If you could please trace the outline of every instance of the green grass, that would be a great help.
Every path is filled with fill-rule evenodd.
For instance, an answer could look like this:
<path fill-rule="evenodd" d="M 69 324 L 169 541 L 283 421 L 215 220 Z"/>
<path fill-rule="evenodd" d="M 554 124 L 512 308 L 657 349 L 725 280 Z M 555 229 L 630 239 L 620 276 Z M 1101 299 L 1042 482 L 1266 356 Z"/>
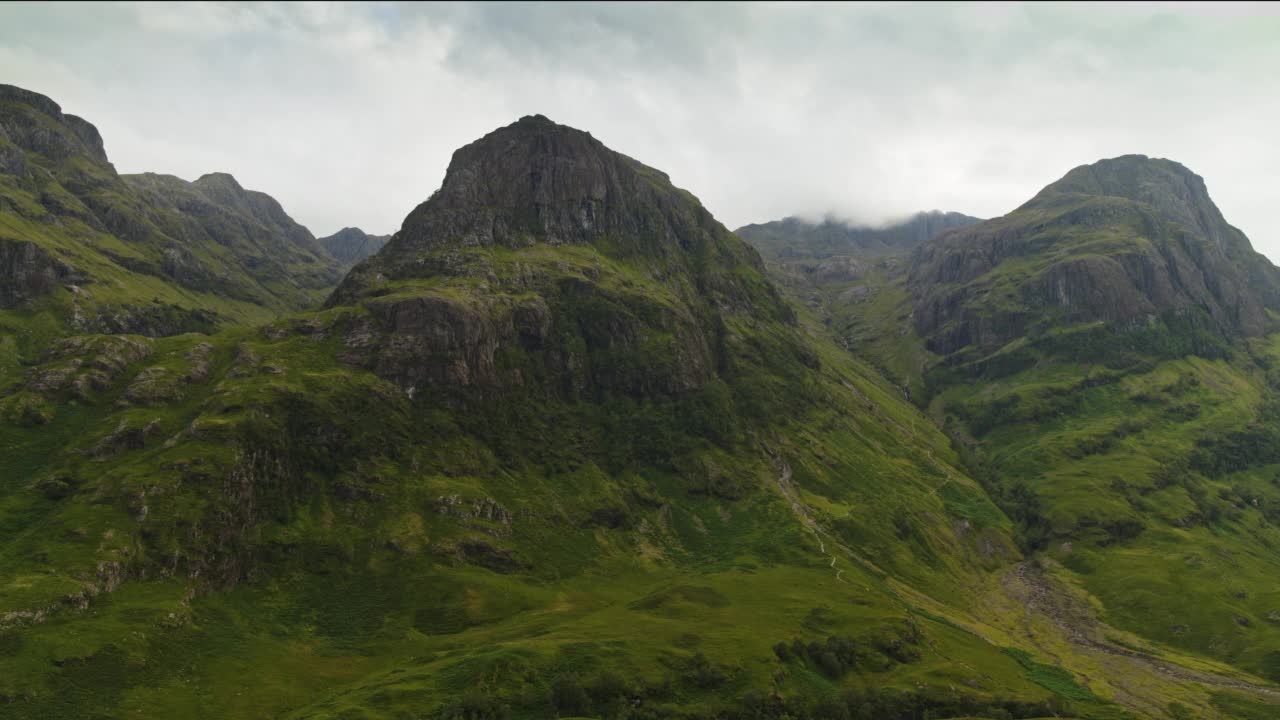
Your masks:
<path fill-rule="evenodd" d="M 1099 699 L 1086 689 L 1078 684 L 1072 674 L 1058 667 L 1037 662 L 1025 651 L 1013 648 L 1005 648 L 1005 652 L 1016 660 L 1025 670 L 1027 679 L 1068 700 L 1085 701 L 1094 701 Z"/>
<path fill-rule="evenodd" d="M 1252 668 L 1273 667 L 1255 644 L 1219 644 L 1220 626 L 1173 639 L 1141 623 L 1168 619 L 1118 595 L 1167 564 L 1179 531 L 1193 532 L 1248 583 L 1241 607 L 1273 602 L 1261 584 L 1270 534 L 1262 505 L 1233 513 L 1234 499 L 1266 495 L 1269 476 L 1256 462 L 1211 479 L 1169 461 L 1196 452 L 1196 467 L 1258 459 L 1242 450 L 1265 426 L 1236 420 L 1270 406 L 1263 376 L 1220 358 L 1082 372 L 1070 363 L 1033 363 L 1019 375 L 946 386 L 921 373 L 934 360 L 909 333 L 871 343 L 875 364 L 828 340 L 822 316 L 788 306 L 763 276 L 757 257 L 654 170 L 638 168 L 642 189 L 663 201 L 637 207 L 639 233 L 586 245 L 420 249 L 405 243 L 355 270 L 328 309 L 278 317 L 274 313 L 316 299 L 324 273 L 293 255 L 256 276 L 231 261 L 264 250 L 232 234 L 228 246 L 193 248 L 200 261 L 227 269 L 236 293 L 172 283 L 147 270 L 190 187 L 158 176 L 116 182 L 99 166 L 74 159 L 59 171 L 82 182 L 75 194 L 56 181 L 43 188 L 71 216 L 109 205 L 139 211 L 137 244 L 68 221 L 39 241 L 95 275 L 88 300 L 61 290 L 1 316 L 0 367 L 0 717 L 395 718 L 418 717 L 838 717 L 849 709 L 876 717 L 1150 717 L 1151 701 L 1208 708 L 1205 690 L 1138 664 L 1117 678 L 1044 617 L 1030 615 L 1004 584 L 1023 548 L 1061 559 L 1061 587 L 1087 587 L 1111 623 L 1157 641 L 1168 661 L 1223 670 L 1197 654 Z M 68 338 L 72 302 L 103 308 L 137 304 L 218 312 L 219 331 L 151 339 L 118 335 Z M 838 319 L 878 336 L 902 325 L 908 298 L 900 277 L 880 267 L 872 314 Z M 1190 504 L 1213 516 L 1193 529 L 1128 524 L 1148 502 L 1173 519 Z M 975 435 L 982 452 L 954 440 L 903 395 L 937 392 L 932 410 Z M 5 187 L 25 213 L 5 232 L 47 231 L 29 187 Z M 1217 612 L 1212 585 L 1188 592 L 1170 612 Z M 1030 342 L 1007 351 L 1016 358 L 1044 349 Z"/>
<path fill-rule="evenodd" d="M 942 240 L 922 259 L 864 260 L 865 271 L 855 280 L 818 284 L 796 281 L 795 264 L 780 261 L 771 268 L 797 301 L 807 304 L 848 350 L 892 378 L 944 428 L 963 459 L 952 461 L 982 487 L 952 482 L 937 488 L 949 516 L 979 527 L 1010 528 L 1023 552 L 1059 567 L 1058 579 L 1079 592 L 1084 605 L 1121 649 L 1135 644 L 1187 664 L 1220 663 L 1254 682 L 1277 681 L 1280 622 L 1272 580 L 1280 569 L 1276 419 L 1278 335 L 1242 339 L 1198 311 L 1158 314 L 1143 323 L 1106 323 L 1076 306 L 1057 306 L 1039 292 L 1045 278 L 1063 263 L 1131 264 L 1172 242 L 1148 206 L 1117 197 L 1072 196 L 1030 203 L 1007 216 Z M 1104 670 L 1090 666 L 1089 654 L 1067 643 L 1036 645 L 1062 659 L 1063 676 L 1035 664 L 1037 679 L 1066 693 L 1072 669 L 1092 685 Z M 975 275 L 945 286 L 930 282 L 909 287 L 908 277 L 931 277 L 948 251 L 962 256 L 970 244 Z M 983 340 L 942 357 L 925 348 L 966 321 Z M 875 537 L 893 537 L 919 557 L 928 546 L 908 530 L 888 536 L 885 528 L 866 531 L 850 528 L 850 541 L 875 547 Z M 1198 718 L 1227 712 L 1201 695 L 1169 695 Z M 916 331 L 932 297 L 940 300 L 949 319 L 922 338 Z M 999 263 L 984 270 L 979 254 L 992 237 L 1007 238 Z M 892 518 L 893 505 L 879 506 Z"/>
<path fill-rule="evenodd" d="M 0 520 L 12 529 L 0 549 L 0 597 L 7 612 L 56 607 L 42 622 L 25 625 L 0 661 L 1 693 L 37 716 L 194 716 L 390 717 L 443 711 L 470 689 L 481 688 L 521 717 L 544 717 L 554 678 L 609 669 L 632 682 L 651 707 L 710 715 L 734 706 L 753 689 L 772 686 L 799 708 L 818 693 L 894 691 L 909 695 L 966 682 L 974 702 L 1046 703 L 1050 696 L 1011 658 L 980 637 L 917 614 L 885 581 L 886 572 L 949 603 L 966 603 L 965 586 L 996 563 L 983 553 L 993 542 L 1011 552 L 1007 522 L 961 471 L 945 437 L 889 383 L 833 345 L 800 338 L 806 327 L 732 317 L 726 323 L 721 374 L 696 392 L 635 396 L 600 383 L 586 398 L 551 393 L 546 350 L 509 356 L 527 384 L 494 398 L 429 388 L 412 401 L 401 388 L 339 360 L 347 329 L 371 316 L 361 307 L 346 307 L 280 320 L 268 328 L 154 340 L 146 357 L 121 365 L 110 346 L 87 345 L 69 357 L 50 357 L 37 370 L 105 362 L 119 370 L 82 397 L 65 390 L 43 393 L 55 411 L 47 426 L 3 425 L 4 476 L 23 478 L 6 492 Z M 656 383 L 675 371 L 668 336 L 702 331 L 679 294 L 643 293 L 579 248 L 563 261 L 603 268 L 589 297 L 651 332 L 632 376 Z M 918 660 L 831 678 L 802 667 L 785 672 L 771 647 L 781 641 L 860 635 L 914 618 L 925 641 Z M 585 367 L 629 368 L 594 338 L 596 306 L 550 292 L 542 295 L 575 332 L 553 340 L 584 351 Z M 835 567 L 774 485 L 779 470 L 769 452 L 793 467 L 793 485 L 838 550 Z M 372 299 L 372 303 L 411 301 L 420 292 L 485 308 L 464 283 L 442 292 L 431 282 Z M 106 593 L 98 567 L 118 561 L 125 583 Z M 191 381 L 194 352 L 208 342 L 207 374 Z M 60 597 L 92 593 L 87 611 L 63 606 Z M 47 478 L 62 478 L 70 493 L 42 491 Z M 972 529 L 959 533 L 948 518 L 967 519 Z"/>

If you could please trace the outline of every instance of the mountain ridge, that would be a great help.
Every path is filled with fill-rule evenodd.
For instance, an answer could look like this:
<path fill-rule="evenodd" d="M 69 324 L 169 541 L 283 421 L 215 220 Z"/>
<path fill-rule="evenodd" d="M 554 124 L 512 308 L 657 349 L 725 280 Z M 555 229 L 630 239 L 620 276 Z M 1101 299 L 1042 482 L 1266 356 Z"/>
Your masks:
<path fill-rule="evenodd" d="M 0 716 L 51 717 L 547 718 L 772 718 L 1071 717 L 1093 720 L 1246 719 L 1277 691 L 1258 675 L 1268 673 L 1267 590 L 1206 581 L 1161 604 L 1129 581 L 1131 565 L 1172 553 L 1187 569 L 1144 580 L 1161 588 L 1217 562 L 1186 560 L 1185 540 L 1211 559 L 1236 553 L 1229 572 L 1253 581 L 1268 558 L 1262 541 L 1241 545 L 1227 523 L 1264 520 L 1273 500 L 1265 476 L 1205 481 L 1197 469 L 1249 461 L 1266 427 L 1211 426 L 1225 435 L 1154 438 L 1194 448 L 1185 468 L 1151 453 L 1142 428 L 1267 406 L 1261 374 L 1218 359 L 1086 372 L 1035 362 L 1013 388 L 931 362 L 912 397 L 858 356 L 864 345 L 837 346 L 825 318 L 790 300 L 765 273 L 778 270 L 664 174 L 542 116 L 526 116 L 455 151 L 441 187 L 413 210 L 383 250 L 355 265 L 322 305 L 195 335 L 58 334 L 0 375 Z M 262 222 L 279 216 L 227 175 L 187 182 L 161 176 L 134 176 L 135 198 L 172 234 L 307 250 Z M 936 361 L 913 332 L 904 256 L 865 259 L 856 277 L 815 278 L 812 288 L 875 318 L 882 348 Z M 1119 459 L 1141 449 L 1137 470 L 1102 474 L 1076 464 Z M 5 320 L 32 334 L 40 325 L 18 314 Z M 283 266 L 290 280 L 306 276 L 303 262 Z M 1253 358 L 1280 356 L 1254 338 Z"/>
<path fill-rule="evenodd" d="M 1183 314 L 1215 333 L 1259 335 L 1270 326 L 1263 308 L 1278 307 L 1280 280 L 1270 262 L 1252 249 L 1245 235 L 1226 223 L 1208 196 L 1202 179 L 1179 164 L 1133 155 L 1079 167 L 1006 216 L 939 236 L 913 253 L 910 284 L 919 299 L 915 306 L 916 327 L 934 351 L 946 355 L 971 345 L 977 353 L 989 353 L 1021 334 L 1043 332 L 1049 323 L 1077 323 L 1095 320 L 1121 324 L 1167 313 Z M 1025 274 L 998 273 L 1001 264 L 1018 257 L 1032 258 Z M 1134 187 L 1128 195 L 1108 194 L 1125 175 Z"/>
<path fill-rule="evenodd" d="M 193 183 L 162 175 L 119 175 L 107 158 L 101 136 L 89 122 L 62 112 L 57 103 L 39 94 L 6 85 L 0 88 L 0 242 L 5 246 L 5 284 L 18 290 L 6 293 L 5 308 L 20 313 L 46 313 L 67 329 L 161 335 L 212 329 L 223 324 L 265 320 L 276 312 L 303 307 L 338 282 L 337 265 L 270 196 L 245 190 L 230 176 L 210 174 Z"/>
<path fill-rule="evenodd" d="M 877 225 L 856 224 L 828 217 L 817 223 L 794 216 L 771 222 L 751 224 L 738 228 L 735 232 L 765 254 L 771 261 L 782 262 L 811 258 L 820 260 L 831 256 L 846 255 L 873 257 L 904 253 L 946 230 L 975 223 L 981 219 L 959 213 L 935 210 L 918 212 L 906 218 Z"/>
<path fill-rule="evenodd" d="M 0 616 L 21 624 L 22 646 L 0 658 L 0 692 L 29 714 L 70 715 L 126 697 L 142 714 L 209 703 L 171 689 L 184 682 L 226 699 L 227 638 L 255 649 L 244 657 L 260 682 L 234 681 L 247 701 L 215 701 L 220 714 L 492 714 L 616 714 L 611 707 L 708 718 L 772 707 L 800 714 L 819 701 L 807 679 L 825 652 L 823 676 L 841 690 L 830 702 L 904 719 L 923 707 L 971 712 L 997 706 L 1035 717 L 1070 705 L 1119 719 L 1124 711 L 1082 687 L 1069 700 L 1029 680 L 1026 668 L 998 647 L 932 616 L 963 613 L 960 597 L 1015 553 L 1006 520 L 962 471 L 944 436 L 869 368 L 837 349 L 764 278 L 761 257 L 664 175 L 597 144 L 587 134 L 536 119 L 506 127 L 457 153 L 442 188 L 412 212 L 386 249 L 356 266 L 323 307 L 254 328 L 152 340 L 100 335 L 63 341 L 2 392 L 4 466 L 32 479 L 7 487 L 0 518 L 10 540 L 0 562 Z M 1000 681 L 991 690 L 947 691 L 975 663 Z M 76 658 L 52 665 L 43 659 L 74 636 Z M 776 700 L 750 692 L 774 682 Z M 781 590 L 791 601 L 758 605 Z M 914 610 L 930 594 L 929 617 Z"/>
<path fill-rule="evenodd" d="M 906 267 L 875 266 L 855 278 L 803 289 L 847 348 L 885 370 L 950 435 L 966 466 L 1014 523 L 1023 552 L 1084 593 L 1115 626 L 1183 651 L 1220 660 L 1276 681 L 1274 596 L 1267 589 L 1276 567 L 1274 462 L 1277 440 L 1271 432 L 1278 394 L 1273 291 L 1276 271 L 1218 211 L 1199 176 L 1176 162 L 1130 155 L 1075 168 L 1005 216 L 941 234 L 914 251 Z M 1200 564 L 1207 552 L 1232 561 Z"/>

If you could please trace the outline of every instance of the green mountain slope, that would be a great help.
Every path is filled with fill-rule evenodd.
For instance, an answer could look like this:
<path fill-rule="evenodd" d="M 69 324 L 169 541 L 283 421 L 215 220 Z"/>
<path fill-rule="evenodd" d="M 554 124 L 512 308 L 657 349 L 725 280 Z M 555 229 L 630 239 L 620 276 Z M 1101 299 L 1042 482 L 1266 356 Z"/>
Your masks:
<path fill-rule="evenodd" d="M 1009 215 L 940 236 L 916 252 L 908 268 L 866 275 L 844 286 L 827 286 L 823 312 L 851 349 L 890 371 L 956 440 L 970 468 L 1017 525 L 1020 544 L 1078 592 L 1097 618 L 1154 642 L 1280 681 L 1280 614 L 1273 581 L 1280 566 L 1276 512 L 1276 459 L 1280 444 L 1273 432 L 1276 399 L 1275 270 L 1217 211 L 1198 176 L 1170 161 L 1127 156 L 1076 169 Z M 895 328 L 896 342 L 883 340 Z"/>
<path fill-rule="evenodd" d="M 763 254 L 771 276 L 788 290 L 795 299 L 822 317 L 836 342 L 848 348 L 857 347 L 859 356 L 878 365 L 881 370 L 918 394 L 924 390 L 921 380 L 927 358 L 917 339 L 903 329 L 912 323 L 905 278 L 909 265 L 904 257 L 937 234 L 983 221 L 960 213 L 934 211 L 918 213 L 904 221 L 879 228 L 853 226 L 832 220 L 812 224 L 797 217 L 739 228 L 736 233 Z"/>
<path fill-rule="evenodd" d="M 1063 564 L 1023 562 L 1012 521 L 965 470 L 949 438 L 876 371 L 832 342 L 810 312 L 789 303 L 766 277 L 760 256 L 662 173 L 608 149 L 589 135 L 534 115 L 457 150 L 440 189 L 411 213 L 383 250 L 353 268 L 321 309 L 201 336 L 78 335 L 57 340 L 30 365 L 13 368 L 0 387 L 0 717 L 595 718 L 1251 717 L 1275 690 L 1227 664 L 1110 626 Z M 207 191 L 154 177 L 131 180 L 158 207 L 188 207 Z M 271 209 L 250 200 L 240 207 L 265 223 Z"/>
<path fill-rule="evenodd" d="M 0 369 L 21 358 L 35 358 L 53 337 L 73 332 L 123 332 L 156 336 L 264 321 L 281 313 L 316 303 L 339 280 L 338 265 L 271 197 L 242 189 L 228 174 L 210 174 L 191 184 L 168 175 L 119 176 L 107 159 L 101 137 L 92 125 L 76 116 L 63 114 L 57 104 L 37 93 L 0 85 L 0 324 L 6 337 L 0 345 Z"/>
<path fill-rule="evenodd" d="M 1031 581 L 1007 573 L 1018 557 L 1008 520 L 960 469 L 946 437 L 872 370 L 829 342 L 807 314 L 796 314 L 765 279 L 759 256 L 656 170 L 608 150 L 588 135 L 532 116 L 457 151 L 441 189 L 412 213 L 384 250 L 352 271 L 323 310 L 207 337 L 86 336 L 67 339 L 4 391 L 0 498 L 0 712 L 19 717 L 549 717 L 922 717 L 1129 717 L 1120 702 L 1138 696 L 1161 713 L 1171 700 L 1215 715 L 1206 686 L 1174 680 L 1144 663 L 1116 682 L 1090 657 L 1040 651 L 1063 633 L 1044 617 L 1008 612 Z M 1038 646 L 1023 635 L 1022 623 L 1040 628 Z M 1210 679 L 1222 667 L 1188 669 Z"/>

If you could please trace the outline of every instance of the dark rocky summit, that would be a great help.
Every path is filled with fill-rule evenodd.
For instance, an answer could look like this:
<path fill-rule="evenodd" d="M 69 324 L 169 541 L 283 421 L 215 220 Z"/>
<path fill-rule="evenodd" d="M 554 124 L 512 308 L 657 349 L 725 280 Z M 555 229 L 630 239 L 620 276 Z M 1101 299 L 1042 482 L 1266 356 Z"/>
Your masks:
<path fill-rule="evenodd" d="M 329 299 L 330 306 L 360 303 L 370 310 L 347 331 L 348 359 L 410 388 L 432 385 L 522 385 L 531 382 L 569 392 L 678 393 L 702 386 L 724 360 L 724 314 L 749 314 L 763 321 L 789 320 L 791 312 L 764 277 L 758 254 L 728 231 L 690 194 L 673 186 L 665 174 L 608 149 L 588 134 L 532 115 L 456 151 L 441 188 L 413 211 L 383 250 L 353 270 Z"/>
<path fill-rule="evenodd" d="M 741 261 L 760 265 L 756 254 L 725 238 L 724 229 L 692 195 L 671 185 L 668 175 L 611 150 L 587 133 L 563 126 L 539 115 L 526 117 L 455 151 L 441 189 L 411 212 L 384 252 L 389 263 L 425 251 L 473 246 L 519 248 L 541 241 L 551 245 L 597 243 L 625 238 L 626 243 L 609 252 L 623 256 L 639 255 L 678 262 L 700 252 L 738 253 Z"/>
<path fill-rule="evenodd" d="M 0 139 L 17 146 L 21 150 L 37 153 L 51 160 L 63 160 L 78 156 L 99 164 L 109 165 L 101 136 L 94 126 L 78 116 L 63 113 L 59 105 L 47 97 L 15 86 L 0 84 Z"/>

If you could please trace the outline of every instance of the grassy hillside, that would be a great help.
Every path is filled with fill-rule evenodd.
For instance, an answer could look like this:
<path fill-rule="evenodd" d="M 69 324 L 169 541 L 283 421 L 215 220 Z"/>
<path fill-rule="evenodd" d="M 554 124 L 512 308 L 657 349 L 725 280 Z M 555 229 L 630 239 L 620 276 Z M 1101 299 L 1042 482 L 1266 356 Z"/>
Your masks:
<path fill-rule="evenodd" d="M 1041 565 L 1048 587 L 1020 576 L 1028 597 L 1068 631 L 1070 652 L 1114 659 L 1165 656 L 1169 648 L 1276 682 L 1280 620 L 1273 580 L 1280 565 L 1276 512 L 1278 438 L 1274 436 L 1278 335 L 1268 334 L 1271 297 L 1274 270 L 1217 213 L 1198 178 L 1176 164 L 1130 157 L 1077 170 L 1008 216 L 940 237 L 905 263 L 879 261 L 856 274 L 796 289 L 849 349 L 885 371 L 951 435 L 965 466 L 1012 521 L 1020 548 Z M 1210 703 L 1219 711 L 1264 717 L 1275 708 L 1248 710 L 1220 698 Z M 1170 198 L 1191 198 L 1204 212 L 1191 213 Z M 1144 275 L 1128 271 L 1161 256 L 1168 270 L 1152 263 Z M 1180 258 L 1199 253 L 1198 268 L 1191 273 Z M 1107 263 L 1126 268 L 1117 276 L 1104 269 Z"/>
<path fill-rule="evenodd" d="M 166 175 L 119 176 L 109 162 L 96 129 L 43 96 L 10 86 L 0 86 L 0 326 L 7 341 L 0 353 L 35 360 L 52 337 L 74 333 L 134 333 L 155 336 L 259 323 L 318 302 L 339 280 L 337 262 L 319 247 L 306 229 L 293 222 L 269 196 L 244 190 L 228 175 L 212 174 L 191 183 Z"/>
<path fill-rule="evenodd" d="M 357 266 L 323 308 L 205 334 L 64 334 L 53 290 L 20 303 L 22 336 L 0 345 L 0 710 L 2 718 L 545 718 L 1156 718 L 1261 716 L 1274 692 L 1264 681 L 1174 638 L 1167 641 L 1091 605 L 1082 572 L 1033 543 L 1033 525 L 995 482 L 962 469 L 989 467 L 952 449 L 952 440 L 877 371 L 832 342 L 816 317 L 787 303 L 765 276 L 761 259 L 661 172 L 609 150 L 586 134 L 531 116 L 457 151 L 442 188 L 414 211 L 381 253 Z M 157 208 L 192 189 L 149 178 Z M 274 210 L 249 198 L 243 211 L 270 220 Z M 938 412 L 970 406 L 940 392 Z"/>
<path fill-rule="evenodd" d="M 1004 578 L 1019 559 L 1010 521 L 963 472 L 947 438 L 874 371 L 829 342 L 809 316 L 787 307 L 764 279 L 759 259 L 660 173 L 606 150 L 585 135 L 534 117 L 459 152 L 442 191 L 417 210 L 383 253 L 356 271 L 326 309 L 208 336 L 84 336 L 61 340 L 36 366 L 12 374 L 0 404 L 0 477 L 8 478 L 0 508 L 0 710 L 21 717 L 736 717 L 1158 717 L 1172 700 L 1213 717 L 1218 667 L 1200 667 L 1208 685 L 1177 683 L 1145 663 L 1125 676 L 1139 691 L 1092 670 L 1094 660 L 1042 650 L 1066 635 L 1038 614 L 1024 619 L 1045 628 L 1031 640 L 1008 612 L 988 612 L 1031 585 Z M 556 178 L 562 193 L 544 205 L 521 205 L 523 185 L 470 170 L 508 162 L 522 142 L 534 169 L 547 160 L 603 173 L 601 182 Z M 555 244 L 520 227 L 570 238 L 581 212 L 579 188 L 586 188 L 597 234 Z M 1135 692 L 1159 712 L 1125 709 Z"/>
<path fill-rule="evenodd" d="M 1115 368 L 1095 364 L 1051 363 L 994 381 L 969 382 L 946 389 L 934 400 L 934 410 L 975 435 L 982 449 L 978 456 L 990 485 L 1022 526 L 1024 545 L 1064 565 L 1102 604 L 1109 621 L 1158 641 L 1229 662 L 1273 680 L 1280 680 L 1275 668 L 1280 616 L 1272 580 L 1280 564 L 1277 528 L 1276 440 L 1273 436 L 1276 380 L 1273 374 L 1278 337 L 1270 335 L 1217 360 L 1193 356 Z"/>
<path fill-rule="evenodd" d="M 786 421 L 771 422 L 737 409 L 720 421 L 742 423 L 738 438 L 717 441 L 674 433 L 619 450 L 619 437 L 642 437 L 660 411 L 617 401 L 540 407 L 557 421 L 529 429 L 530 440 L 486 441 L 484 428 L 503 421 L 411 402 L 400 388 L 336 362 L 343 326 L 360 315 L 343 309 L 211 338 L 100 338 L 66 350 L 93 368 L 124 367 L 99 391 L 30 390 L 8 396 L 54 416 L 38 429 L 11 422 L 4 431 L 6 477 L 32 478 L 5 489 L 3 693 L 19 717 L 192 715 L 213 717 L 446 715 L 464 706 L 535 718 L 576 707 L 594 717 L 617 717 L 620 695 L 656 717 L 708 715 L 784 706 L 799 715 L 844 694 L 872 717 L 910 717 L 928 706 L 983 717 L 1066 715 L 1121 718 L 1125 712 L 1097 698 L 1127 699 L 1128 688 L 1213 715 L 1209 692 L 1142 666 L 1107 675 L 1094 669 L 1114 657 L 1091 658 L 1041 614 L 1019 615 L 1021 586 L 998 570 L 1018 557 L 1007 536 L 1010 523 L 955 466 L 944 438 L 870 372 L 832 347 L 816 342 L 824 368 L 812 378 L 823 400 Z M 593 439 L 588 432 L 609 422 L 615 433 Z M 1178 654 L 1143 644 L 1173 663 Z M 58 376 L 61 360 L 37 375 Z"/>

